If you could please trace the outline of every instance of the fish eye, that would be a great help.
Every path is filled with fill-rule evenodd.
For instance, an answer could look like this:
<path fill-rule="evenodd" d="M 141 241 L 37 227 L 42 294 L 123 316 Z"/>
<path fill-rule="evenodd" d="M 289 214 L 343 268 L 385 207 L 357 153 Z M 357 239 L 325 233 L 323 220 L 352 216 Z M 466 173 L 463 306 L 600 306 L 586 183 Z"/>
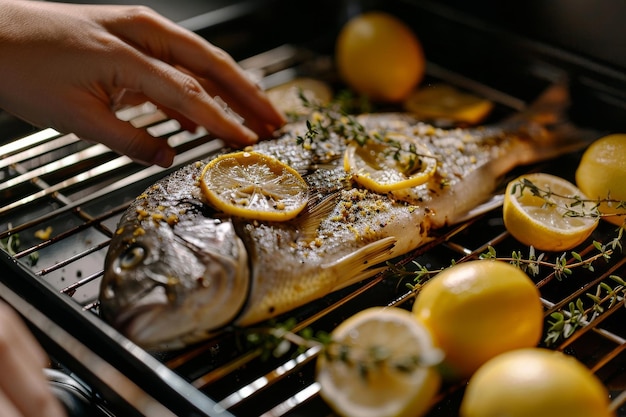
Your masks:
<path fill-rule="evenodd" d="M 146 249 L 140 246 L 133 246 L 124 251 L 124 252 L 121 256 L 119 261 L 121 268 L 125 269 L 129 269 L 134 267 L 138 265 L 142 262 L 146 255 Z"/>

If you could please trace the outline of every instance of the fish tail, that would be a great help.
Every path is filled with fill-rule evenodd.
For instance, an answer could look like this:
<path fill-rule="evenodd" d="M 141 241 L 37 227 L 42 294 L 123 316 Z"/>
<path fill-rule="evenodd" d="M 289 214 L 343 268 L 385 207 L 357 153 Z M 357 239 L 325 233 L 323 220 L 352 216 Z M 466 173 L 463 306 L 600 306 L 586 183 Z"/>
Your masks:
<path fill-rule="evenodd" d="M 571 101 L 569 86 L 567 81 L 560 81 L 549 86 L 525 109 L 505 122 L 532 141 L 534 150 L 531 162 L 553 158 L 568 153 L 578 151 L 585 148 L 592 142 L 603 135 L 600 131 L 576 125 L 569 117 L 568 111 L 570 107 Z"/>

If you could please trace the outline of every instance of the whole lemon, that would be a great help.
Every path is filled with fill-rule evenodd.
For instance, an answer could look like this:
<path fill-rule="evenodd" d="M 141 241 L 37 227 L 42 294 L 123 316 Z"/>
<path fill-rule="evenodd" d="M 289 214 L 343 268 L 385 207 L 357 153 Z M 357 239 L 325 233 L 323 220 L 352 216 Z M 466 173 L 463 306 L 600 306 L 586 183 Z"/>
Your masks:
<path fill-rule="evenodd" d="M 609 417 L 614 415 L 609 406 L 609 398 L 607 390 L 598 378 L 593 375 L 588 368 L 574 358 L 559 352 L 541 348 L 525 348 L 504 353 L 485 363 L 470 379 L 462 400 L 460 411 L 461 417 L 585 417 Z"/>
<path fill-rule="evenodd" d="M 576 172 L 576 183 L 582 192 L 591 199 L 610 199 L 625 202 L 626 198 L 626 134 L 613 134 L 601 138 L 592 143 L 584 152 Z M 626 217 L 626 208 L 620 207 L 619 202 L 608 204 L 603 202 L 598 208 L 603 215 L 621 213 L 621 215 L 604 216 L 604 219 L 616 225 L 622 225 Z"/>
<path fill-rule="evenodd" d="M 532 280 L 520 269 L 506 262 L 494 260 L 477 260 L 454 265 L 444 270 L 425 284 L 416 299 L 413 309 L 415 316 L 431 331 L 435 345 L 443 351 L 445 356 L 443 370 L 449 379 L 463 378 L 468 377 L 486 361 L 501 353 L 518 348 L 537 346 L 542 333 L 544 314 L 539 292 Z"/>
<path fill-rule="evenodd" d="M 336 41 L 335 55 L 338 72 L 343 81 L 356 92 L 366 95 L 373 101 L 390 102 L 398 102 L 404 100 L 421 81 L 425 71 L 425 59 L 421 43 L 413 32 L 404 22 L 390 14 L 376 11 L 361 14 L 348 21 L 341 30 Z"/>

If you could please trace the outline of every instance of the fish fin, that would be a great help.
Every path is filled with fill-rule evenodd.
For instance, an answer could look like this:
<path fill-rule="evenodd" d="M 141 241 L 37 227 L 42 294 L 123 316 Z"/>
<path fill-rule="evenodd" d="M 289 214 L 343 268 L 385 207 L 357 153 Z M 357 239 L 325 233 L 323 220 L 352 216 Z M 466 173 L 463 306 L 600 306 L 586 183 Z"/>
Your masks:
<path fill-rule="evenodd" d="M 356 251 L 351 253 L 332 263 L 323 265 L 322 268 L 328 269 L 335 268 L 338 277 L 343 277 L 333 291 L 341 289 L 372 276 L 386 268 L 379 265 L 381 263 L 388 260 L 392 257 L 391 252 L 397 241 L 396 237 L 390 236 L 370 243 Z M 350 277 L 347 279 L 343 278 Z"/>
<path fill-rule="evenodd" d="M 339 197 L 341 191 L 336 191 L 321 199 L 317 199 L 313 198 L 307 206 L 303 215 L 299 216 L 297 220 L 297 225 L 300 235 L 300 239 L 308 242 L 313 240 L 317 235 L 317 231 L 322 221 L 332 212 L 336 205 L 336 201 Z"/>

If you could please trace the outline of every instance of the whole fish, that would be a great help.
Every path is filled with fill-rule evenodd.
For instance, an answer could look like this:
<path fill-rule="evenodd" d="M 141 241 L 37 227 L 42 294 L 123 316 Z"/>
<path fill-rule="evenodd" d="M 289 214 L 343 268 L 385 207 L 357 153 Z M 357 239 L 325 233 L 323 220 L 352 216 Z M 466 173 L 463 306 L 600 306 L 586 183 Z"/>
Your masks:
<path fill-rule="evenodd" d="M 406 113 L 361 114 L 357 119 L 367 132 L 391 132 L 419 140 L 439 160 L 435 173 L 424 185 L 380 194 L 358 186 L 344 169 L 342 158 L 348 139 L 334 132 L 306 147 L 297 141 L 308 131 L 303 121 L 285 126 L 277 139 L 261 142 L 253 147 L 254 151 L 274 156 L 303 174 L 311 196 L 308 205 L 295 219 L 284 222 L 248 220 L 226 215 L 213 209 L 205 200 L 198 181 L 207 160 L 190 164 L 154 184 L 136 199 L 122 216 L 106 257 L 100 292 L 100 311 L 103 318 L 136 343 L 149 349 L 176 349 L 210 337 L 228 325 L 247 326 L 276 316 L 367 278 L 384 269 L 384 262 L 412 250 L 429 241 L 431 230 L 455 223 L 492 194 L 503 174 L 517 166 L 556 156 L 584 145 L 576 130 L 556 134 L 526 119 L 510 121 L 500 126 L 444 130 L 421 122 Z"/>

